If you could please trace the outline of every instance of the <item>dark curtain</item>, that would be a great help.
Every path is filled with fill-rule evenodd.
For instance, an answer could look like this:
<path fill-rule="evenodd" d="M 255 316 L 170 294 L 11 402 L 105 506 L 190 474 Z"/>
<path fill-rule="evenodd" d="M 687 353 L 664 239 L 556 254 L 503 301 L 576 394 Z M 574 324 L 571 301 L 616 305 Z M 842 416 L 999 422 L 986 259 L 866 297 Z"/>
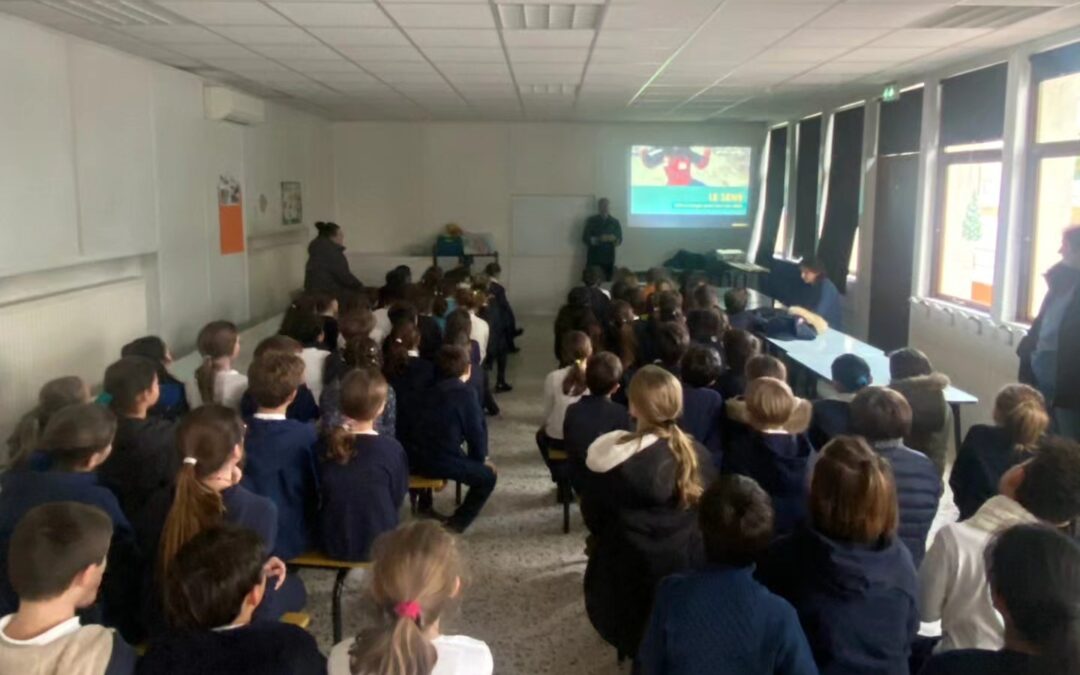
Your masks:
<path fill-rule="evenodd" d="M 865 108 L 861 106 L 834 113 L 827 196 L 821 239 L 817 253 L 825 266 L 828 276 L 841 292 L 845 292 L 850 257 L 858 224 L 861 190 L 861 177 L 863 131 Z"/>
<path fill-rule="evenodd" d="M 878 140 L 878 155 L 882 156 L 920 152 L 923 88 L 905 91 L 898 100 L 891 102 L 882 102 L 881 107 Z"/>
<path fill-rule="evenodd" d="M 941 117 L 940 146 L 945 147 L 955 145 L 970 144 L 997 140 L 1003 138 L 1007 69 L 1007 64 L 1003 63 L 969 72 L 941 81 Z"/>
<path fill-rule="evenodd" d="M 798 258 L 814 256 L 816 243 L 818 207 L 819 172 L 821 163 L 820 148 L 822 116 L 818 116 L 799 122 L 798 127 L 795 198 L 793 255 Z"/>
<path fill-rule="evenodd" d="M 785 197 L 785 177 L 787 146 L 787 127 L 772 129 L 769 135 L 769 148 L 766 168 L 764 205 L 761 236 L 757 253 L 757 264 L 765 264 L 772 259 L 778 233 Z"/>
<path fill-rule="evenodd" d="M 1076 42 L 1031 56 L 1033 78 L 1037 81 L 1054 78 L 1060 76 L 1080 72 L 1080 42 Z"/>

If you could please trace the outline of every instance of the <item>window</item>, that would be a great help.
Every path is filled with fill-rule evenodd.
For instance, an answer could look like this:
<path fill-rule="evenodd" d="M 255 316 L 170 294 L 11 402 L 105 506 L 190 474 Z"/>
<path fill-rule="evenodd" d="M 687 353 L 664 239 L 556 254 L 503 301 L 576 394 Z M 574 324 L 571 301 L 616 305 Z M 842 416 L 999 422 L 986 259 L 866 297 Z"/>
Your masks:
<path fill-rule="evenodd" d="M 787 209 L 785 205 L 781 212 L 778 231 L 773 253 L 775 258 L 787 258 Z"/>
<path fill-rule="evenodd" d="M 1059 253 L 1063 231 L 1080 223 L 1080 73 L 1040 72 L 1040 62 L 1036 58 L 1033 69 L 1036 83 L 1033 94 L 1035 104 L 1034 133 L 1030 166 L 1034 190 L 1030 202 L 1032 228 L 1024 233 L 1021 285 L 1017 320 L 1030 321 L 1036 316 L 1047 290 L 1043 274 L 1061 259 Z"/>

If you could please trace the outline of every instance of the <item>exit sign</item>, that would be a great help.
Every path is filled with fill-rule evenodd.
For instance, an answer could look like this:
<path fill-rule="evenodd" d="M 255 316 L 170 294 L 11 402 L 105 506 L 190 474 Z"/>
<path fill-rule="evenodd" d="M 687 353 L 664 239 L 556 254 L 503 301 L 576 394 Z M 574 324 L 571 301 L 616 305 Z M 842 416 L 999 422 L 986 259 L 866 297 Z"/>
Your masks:
<path fill-rule="evenodd" d="M 884 87 L 882 98 L 883 102 L 896 102 L 900 97 L 900 92 L 899 85 L 895 84 L 889 84 Z"/>

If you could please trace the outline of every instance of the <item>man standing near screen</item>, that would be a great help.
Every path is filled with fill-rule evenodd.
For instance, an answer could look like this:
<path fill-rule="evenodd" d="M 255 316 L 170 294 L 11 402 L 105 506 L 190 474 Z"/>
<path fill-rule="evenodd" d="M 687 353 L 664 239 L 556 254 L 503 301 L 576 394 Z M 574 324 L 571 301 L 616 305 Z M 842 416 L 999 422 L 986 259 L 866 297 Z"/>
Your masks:
<path fill-rule="evenodd" d="M 608 198 L 601 198 L 598 202 L 599 213 L 589 217 L 584 228 L 583 241 L 587 246 L 587 267 L 596 266 L 603 270 L 606 279 L 610 281 L 613 273 L 615 258 L 615 248 L 622 244 L 622 231 L 620 222 L 609 213 L 610 204 Z"/>

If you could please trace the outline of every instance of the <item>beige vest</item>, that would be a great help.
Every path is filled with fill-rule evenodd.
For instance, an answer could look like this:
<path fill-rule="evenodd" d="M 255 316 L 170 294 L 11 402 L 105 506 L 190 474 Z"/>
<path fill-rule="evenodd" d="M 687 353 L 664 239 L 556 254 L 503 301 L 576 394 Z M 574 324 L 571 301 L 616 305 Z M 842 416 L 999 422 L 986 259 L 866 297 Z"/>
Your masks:
<path fill-rule="evenodd" d="M 45 645 L 14 645 L 0 639 L 0 673 L 15 675 L 100 675 L 105 672 L 110 660 L 115 639 L 113 631 L 97 624 L 82 627 L 77 631 Z"/>

